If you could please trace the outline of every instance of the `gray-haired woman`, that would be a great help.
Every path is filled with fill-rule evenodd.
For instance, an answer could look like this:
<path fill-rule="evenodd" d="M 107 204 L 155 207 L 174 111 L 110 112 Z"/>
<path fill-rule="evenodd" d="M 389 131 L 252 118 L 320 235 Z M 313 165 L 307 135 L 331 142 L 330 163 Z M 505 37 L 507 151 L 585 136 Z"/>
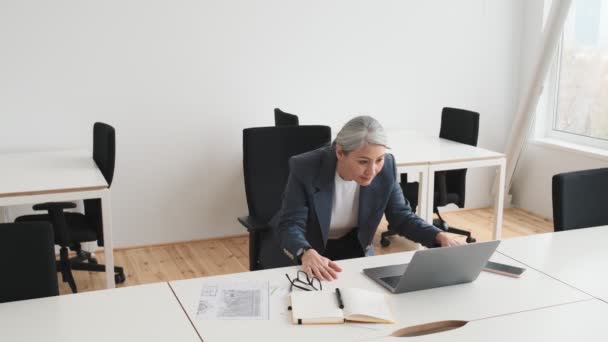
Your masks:
<path fill-rule="evenodd" d="M 437 228 L 428 224 L 413 213 L 398 184 L 394 159 L 392 155 L 386 153 L 387 138 L 383 128 L 378 121 L 369 116 L 359 116 L 352 119 L 341 129 L 332 145 L 290 158 L 290 173 L 284 194 L 281 210 L 274 220 L 279 241 L 284 253 L 296 262 L 300 262 L 304 271 L 323 280 L 334 280 L 341 268 L 334 260 L 345 259 L 373 255 L 372 240 L 384 213 L 393 230 L 410 239 L 428 246 L 439 244 L 443 246 L 459 245 L 463 242 L 454 240 Z"/>

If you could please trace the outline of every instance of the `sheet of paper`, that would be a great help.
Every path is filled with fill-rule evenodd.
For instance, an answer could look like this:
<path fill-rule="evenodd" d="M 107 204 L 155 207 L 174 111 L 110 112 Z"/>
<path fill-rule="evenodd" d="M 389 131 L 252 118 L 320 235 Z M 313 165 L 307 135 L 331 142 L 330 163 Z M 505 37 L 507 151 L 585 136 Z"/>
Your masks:
<path fill-rule="evenodd" d="M 277 297 L 282 298 L 287 296 L 290 292 L 290 287 L 288 286 L 271 285 L 270 288 L 270 296 L 273 297 Z"/>
<path fill-rule="evenodd" d="M 268 320 L 269 316 L 269 285 L 268 281 L 224 281 L 220 282 L 205 282 L 202 288 L 197 310 L 197 319 L 210 320 Z"/>

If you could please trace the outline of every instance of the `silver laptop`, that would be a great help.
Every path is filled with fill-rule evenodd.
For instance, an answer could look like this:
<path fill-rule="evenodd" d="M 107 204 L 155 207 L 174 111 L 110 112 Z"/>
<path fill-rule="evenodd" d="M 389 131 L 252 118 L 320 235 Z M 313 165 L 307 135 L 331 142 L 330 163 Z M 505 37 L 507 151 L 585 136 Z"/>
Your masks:
<path fill-rule="evenodd" d="M 410 262 L 406 264 L 394 265 L 364 269 L 363 273 L 394 293 L 401 293 L 472 282 L 477 278 L 486 263 L 499 245 L 500 241 L 489 241 L 452 247 L 438 248 L 416 251 Z"/>

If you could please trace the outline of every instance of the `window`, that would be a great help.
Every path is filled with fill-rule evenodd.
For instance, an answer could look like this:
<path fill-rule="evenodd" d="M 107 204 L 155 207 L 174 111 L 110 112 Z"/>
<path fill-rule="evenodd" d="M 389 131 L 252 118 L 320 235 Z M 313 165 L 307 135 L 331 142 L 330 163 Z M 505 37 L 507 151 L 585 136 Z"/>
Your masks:
<path fill-rule="evenodd" d="M 554 96 L 547 100 L 545 131 L 545 136 L 551 138 L 573 143 L 602 148 L 608 150 L 608 0 L 573 0 L 565 25 L 561 42 L 551 75 L 549 75 L 547 83 Z"/>

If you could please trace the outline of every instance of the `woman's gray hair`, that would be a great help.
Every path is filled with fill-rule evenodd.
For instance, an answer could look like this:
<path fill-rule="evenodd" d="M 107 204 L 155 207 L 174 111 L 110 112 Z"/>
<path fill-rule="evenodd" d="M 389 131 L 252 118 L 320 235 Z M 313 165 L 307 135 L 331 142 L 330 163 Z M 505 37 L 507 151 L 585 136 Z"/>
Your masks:
<path fill-rule="evenodd" d="M 344 153 L 346 154 L 364 145 L 368 144 L 381 145 L 388 148 L 388 140 L 384 129 L 377 120 L 370 116 L 357 116 L 346 123 L 338 133 L 334 141 L 334 145 L 339 145 Z"/>

